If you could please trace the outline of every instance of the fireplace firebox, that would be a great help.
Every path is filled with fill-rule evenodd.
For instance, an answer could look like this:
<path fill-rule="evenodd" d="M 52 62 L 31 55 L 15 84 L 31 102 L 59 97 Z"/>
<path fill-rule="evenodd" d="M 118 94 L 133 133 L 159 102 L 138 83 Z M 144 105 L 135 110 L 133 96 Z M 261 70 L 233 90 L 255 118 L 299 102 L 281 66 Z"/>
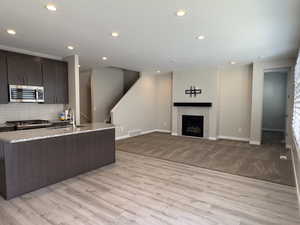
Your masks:
<path fill-rule="evenodd" d="M 185 115 L 182 115 L 182 135 L 188 136 L 203 137 L 204 133 L 204 116 Z"/>

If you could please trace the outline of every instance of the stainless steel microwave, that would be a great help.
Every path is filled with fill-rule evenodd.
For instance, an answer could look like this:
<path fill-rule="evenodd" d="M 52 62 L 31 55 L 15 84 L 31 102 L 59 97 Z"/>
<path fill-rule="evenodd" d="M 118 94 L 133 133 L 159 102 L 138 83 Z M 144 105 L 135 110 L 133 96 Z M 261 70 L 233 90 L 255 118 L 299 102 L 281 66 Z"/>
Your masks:
<path fill-rule="evenodd" d="M 44 101 L 44 87 L 38 86 L 34 86 L 16 85 L 9 85 L 9 92 L 10 102 L 14 102 L 21 103 L 19 102 L 30 103 L 43 103 Z"/>

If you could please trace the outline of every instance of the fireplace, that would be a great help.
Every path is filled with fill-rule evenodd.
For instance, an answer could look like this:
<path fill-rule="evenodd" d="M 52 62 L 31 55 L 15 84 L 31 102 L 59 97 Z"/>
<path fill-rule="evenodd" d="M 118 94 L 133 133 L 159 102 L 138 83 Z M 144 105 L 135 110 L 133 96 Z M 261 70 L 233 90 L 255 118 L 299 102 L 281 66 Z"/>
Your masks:
<path fill-rule="evenodd" d="M 203 137 L 204 131 L 204 116 L 198 116 L 186 115 L 182 115 L 182 135 L 188 136 Z"/>

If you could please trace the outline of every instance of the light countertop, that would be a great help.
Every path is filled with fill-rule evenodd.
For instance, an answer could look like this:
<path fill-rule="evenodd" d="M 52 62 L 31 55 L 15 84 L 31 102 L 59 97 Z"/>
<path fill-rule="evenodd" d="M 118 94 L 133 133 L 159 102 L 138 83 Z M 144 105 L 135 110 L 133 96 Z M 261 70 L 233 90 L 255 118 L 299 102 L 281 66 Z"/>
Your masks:
<path fill-rule="evenodd" d="M 114 125 L 110 124 L 100 123 L 91 123 L 89 124 L 84 124 L 80 125 L 80 127 L 73 128 L 72 126 L 64 127 L 53 127 L 37 129 L 23 130 L 18 131 L 0 132 L 0 141 L 2 142 L 15 143 L 36 140 L 62 136 L 75 134 L 84 133 L 103 130 L 110 129 L 115 129 Z"/>

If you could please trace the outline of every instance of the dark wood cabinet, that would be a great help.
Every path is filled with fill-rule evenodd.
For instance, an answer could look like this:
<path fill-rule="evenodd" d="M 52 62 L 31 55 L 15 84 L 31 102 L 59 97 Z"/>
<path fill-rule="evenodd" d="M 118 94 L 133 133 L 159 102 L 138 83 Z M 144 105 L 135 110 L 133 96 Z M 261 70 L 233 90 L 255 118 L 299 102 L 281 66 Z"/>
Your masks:
<path fill-rule="evenodd" d="M 13 52 L 4 51 L 0 51 L 0 104 L 5 104 L 9 102 L 8 89 L 9 84 L 14 85 L 44 86 L 45 94 L 45 104 L 68 104 L 69 99 L 68 96 L 68 66 L 67 62 L 37 57 Z"/>
<path fill-rule="evenodd" d="M 8 90 L 7 73 L 7 69 L 6 54 L 5 52 L 0 50 L 0 104 L 4 104 L 8 103 Z"/>
<path fill-rule="evenodd" d="M 42 68 L 43 74 L 43 79 L 44 93 L 45 103 L 48 104 L 55 104 L 56 102 L 56 70 L 55 61 L 51 60 L 43 60 Z"/>
<path fill-rule="evenodd" d="M 50 138 L 16 143 L 0 143 L 0 192 L 7 200 L 20 195 L 63 180 L 101 167 L 115 162 L 115 129 L 110 129 Z"/>
<path fill-rule="evenodd" d="M 48 104 L 68 104 L 68 64 L 65 62 L 47 59 L 48 60 L 44 59 L 42 64 L 43 78 L 43 84 L 45 92 L 45 103 Z"/>
<path fill-rule="evenodd" d="M 11 52 L 7 52 L 7 64 L 8 82 L 9 84 L 18 85 L 23 85 L 42 86 L 43 81 L 41 80 L 43 79 L 42 72 L 41 59 L 42 58 L 33 56 L 16 53 Z"/>
<path fill-rule="evenodd" d="M 69 99 L 68 96 L 68 64 L 65 62 L 57 62 L 57 67 L 56 82 L 57 86 L 56 87 L 56 92 L 57 98 L 56 100 L 57 104 L 68 104 Z"/>

